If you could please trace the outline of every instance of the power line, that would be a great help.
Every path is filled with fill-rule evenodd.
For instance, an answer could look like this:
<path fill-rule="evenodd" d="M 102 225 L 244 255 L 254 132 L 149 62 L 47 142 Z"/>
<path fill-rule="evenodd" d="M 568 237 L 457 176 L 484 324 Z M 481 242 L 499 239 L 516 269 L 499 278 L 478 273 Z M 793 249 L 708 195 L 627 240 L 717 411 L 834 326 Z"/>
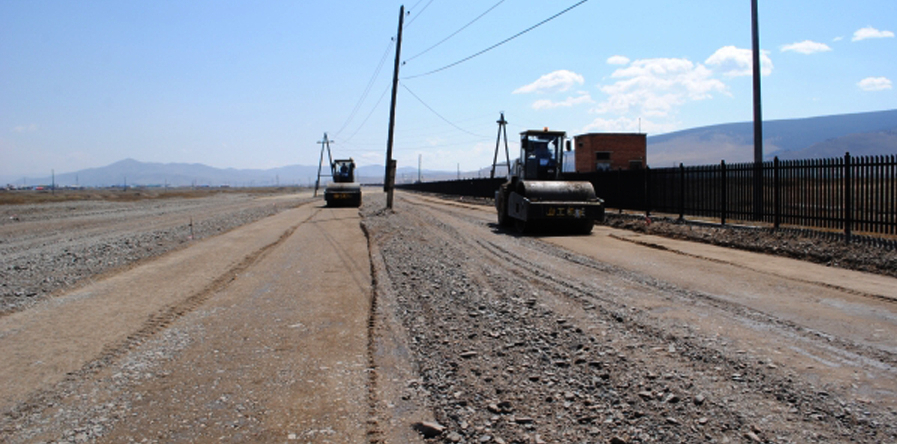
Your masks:
<path fill-rule="evenodd" d="M 434 0 L 429 0 L 423 7 L 417 15 L 416 15 L 409 20 L 408 23 L 405 23 L 403 29 L 407 29 L 407 27 L 411 25 L 427 8 Z M 408 13 L 412 12 L 409 8 Z M 415 5 L 415 6 L 420 3 L 420 1 Z"/>
<path fill-rule="evenodd" d="M 383 54 L 377 67 L 374 72 L 361 96 L 345 122 L 339 130 L 334 135 L 338 137 L 355 116 L 369 93 L 384 64 L 388 57 L 390 50 L 395 42 L 391 40 Z"/>
<path fill-rule="evenodd" d="M 377 107 L 390 89 L 390 86 L 388 85 L 383 92 L 371 110 L 356 130 L 346 139 L 344 143 L 346 143 L 353 139 L 357 133 L 361 130 L 377 108 Z"/>
<path fill-rule="evenodd" d="M 416 75 L 404 77 L 405 80 L 421 77 L 433 74 L 455 66 L 474 58 L 500 46 L 554 19 L 579 6 L 588 1 L 589 0 L 581 0 L 581 1 L 546 19 L 504 40 L 489 47 L 463 59 L 437 69 L 431 71 Z"/>
<path fill-rule="evenodd" d="M 435 48 L 456 35 L 484 16 L 490 12 L 506 0 L 500 0 L 495 4 L 487 10 L 465 25 L 442 40 L 433 45 L 421 52 L 407 59 L 402 63 L 406 63 L 426 53 Z"/>
<path fill-rule="evenodd" d="M 441 115 L 428 105 L 419 97 L 412 91 L 403 83 L 401 83 L 402 88 L 403 87 L 415 98 L 429 110 L 441 119 L 450 125 L 463 132 L 477 137 L 485 138 L 487 136 L 484 136 L 470 132 L 461 128 L 447 119 Z"/>

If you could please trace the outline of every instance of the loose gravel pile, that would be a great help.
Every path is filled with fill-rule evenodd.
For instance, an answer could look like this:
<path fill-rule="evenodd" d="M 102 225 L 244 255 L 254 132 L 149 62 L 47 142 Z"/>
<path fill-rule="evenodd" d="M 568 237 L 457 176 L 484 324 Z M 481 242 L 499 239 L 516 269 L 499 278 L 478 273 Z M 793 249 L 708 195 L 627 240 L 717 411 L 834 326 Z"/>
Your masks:
<path fill-rule="evenodd" d="M 181 199 L 147 200 L 123 203 L 100 201 L 86 201 L 32 205 L 5 205 L 0 210 L 0 314 L 13 312 L 32 305 L 58 291 L 69 289 L 86 279 L 134 264 L 140 260 L 160 255 L 200 239 L 215 235 L 294 207 L 300 203 L 299 199 L 278 200 L 274 203 L 249 195 L 226 194 L 201 198 Z"/>
<path fill-rule="evenodd" d="M 835 397 L 792 374 L 780 371 L 774 363 L 755 359 L 743 351 L 731 350 L 726 342 L 682 326 L 660 326 L 650 314 L 627 307 L 626 299 L 637 295 L 611 284 L 595 284 L 612 274 L 671 295 L 683 291 L 578 257 L 530 238 L 513 236 L 473 236 L 418 208 L 393 212 L 372 210 L 383 207 L 375 203 L 363 209 L 365 227 L 383 258 L 390 287 L 380 292 L 395 298 L 396 314 L 407 331 L 413 360 L 420 372 L 420 380 L 407 381 L 408 395 L 431 408 L 438 423 L 419 428 L 433 442 L 492 443 L 597 442 L 615 443 L 684 442 L 883 442 L 897 439 L 892 412 L 871 412 L 860 404 Z M 593 268 L 596 281 L 578 281 L 564 272 L 575 263 Z M 486 233 L 492 228 L 470 220 Z"/>

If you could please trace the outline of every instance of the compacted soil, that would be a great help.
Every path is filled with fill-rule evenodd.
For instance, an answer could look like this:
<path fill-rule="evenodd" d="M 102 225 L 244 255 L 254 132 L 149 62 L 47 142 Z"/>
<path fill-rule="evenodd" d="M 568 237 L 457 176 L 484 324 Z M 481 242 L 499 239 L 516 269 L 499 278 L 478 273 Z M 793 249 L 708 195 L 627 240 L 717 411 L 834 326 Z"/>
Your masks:
<path fill-rule="evenodd" d="M 262 198 L 228 196 L 139 210 L 102 203 L 84 203 L 84 208 L 36 208 L 2 224 L 4 302 L 0 331 L 0 442 L 335 442 L 592 443 L 709 442 L 725 443 L 896 442 L 897 430 L 897 279 L 891 276 L 660 236 L 637 218 L 621 221 L 635 230 L 598 225 L 590 236 L 565 236 L 558 233 L 524 236 L 498 229 L 491 206 L 398 192 L 393 210 L 385 210 L 384 194 L 365 189 L 364 207 L 332 209 L 307 194 Z"/>

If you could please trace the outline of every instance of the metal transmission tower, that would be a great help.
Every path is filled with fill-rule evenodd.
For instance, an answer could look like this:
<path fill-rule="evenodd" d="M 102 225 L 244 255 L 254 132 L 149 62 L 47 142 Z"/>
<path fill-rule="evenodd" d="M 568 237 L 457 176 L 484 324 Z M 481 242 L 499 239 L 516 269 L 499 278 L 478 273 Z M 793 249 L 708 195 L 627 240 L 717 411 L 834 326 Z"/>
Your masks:
<path fill-rule="evenodd" d="M 509 123 L 505 120 L 503 111 L 500 115 L 500 120 L 496 121 L 499 125 L 497 138 L 490 178 L 494 178 L 497 164 L 497 158 L 499 151 L 500 142 L 503 134 L 504 135 L 506 159 L 506 165 L 510 174 L 510 164 L 508 144 L 506 125 Z"/>
<path fill-rule="evenodd" d="M 322 144 L 319 163 L 319 167 L 315 184 L 314 196 L 316 197 L 320 184 L 321 173 L 323 161 L 323 158 L 325 147 L 327 152 L 329 162 L 328 166 L 333 164 L 332 153 L 331 155 L 330 145 L 333 141 L 328 139 L 327 133 L 325 132 L 322 140 L 316 143 Z M 326 177 L 331 177 L 329 172 Z"/>

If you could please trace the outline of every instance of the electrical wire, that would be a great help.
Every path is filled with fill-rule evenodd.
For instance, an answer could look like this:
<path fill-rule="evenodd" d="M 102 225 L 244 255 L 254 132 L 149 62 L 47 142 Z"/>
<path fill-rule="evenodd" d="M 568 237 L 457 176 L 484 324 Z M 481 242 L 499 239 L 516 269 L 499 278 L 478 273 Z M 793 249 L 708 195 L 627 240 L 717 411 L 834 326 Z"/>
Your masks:
<path fill-rule="evenodd" d="M 447 123 L 460 131 L 477 137 L 483 138 L 487 137 L 481 135 L 470 132 L 458 126 L 447 119 L 441 115 L 428 105 L 419 97 L 412 91 L 403 83 L 399 84 L 404 88 L 415 98 L 429 110 L 441 119 Z"/>
<path fill-rule="evenodd" d="M 375 81 L 378 77 L 382 69 L 395 42 L 395 39 L 391 40 L 383 54 L 378 65 L 366 86 L 360 98 L 354 107 L 346 121 L 338 131 L 333 135 L 337 138 L 349 124 L 356 115 L 364 101 L 367 97 Z"/>
<path fill-rule="evenodd" d="M 460 64 L 474 58 L 500 46 L 554 19 L 579 6 L 588 1 L 589 0 L 581 0 L 581 1 L 546 19 L 502 41 L 491 46 L 472 55 L 455 62 L 434 70 L 420 74 L 404 77 L 403 80 L 411 79 L 430 75 L 442 71 Z"/>
<path fill-rule="evenodd" d="M 506 0 L 500 0 L 495 4 L 487 10 L 442 40 L 433 45 L 419 53 L 409 58 L 403 62 L 403 64 L 408 62 L 426 53 L 435 48 L 456 35 L 490 12 Z"/>
<path fill-rule="evenodd" d="M 371 110 L 356 130 L 348 137 L 344 143 L 347 143 L 354 138 L 357 133 L 362 129 L 377 108 L 377 107 L 390 89 L 390 86 L 387 86 Z"/>
<path fill-rule="evenodd" d="M 418 14 L 411 18 L 408 22 L 404 24 L 403 29 L 407 29 L 427 8 L 434 0 L 429 0 L 423 7 Z M 411 11 L 411 9 L 410 8 L 408 11 L 409 15 Z M 418 5 L 420 2 L 419 0 Z M 415 6 L 417 5 L 416 3 Z"/>

